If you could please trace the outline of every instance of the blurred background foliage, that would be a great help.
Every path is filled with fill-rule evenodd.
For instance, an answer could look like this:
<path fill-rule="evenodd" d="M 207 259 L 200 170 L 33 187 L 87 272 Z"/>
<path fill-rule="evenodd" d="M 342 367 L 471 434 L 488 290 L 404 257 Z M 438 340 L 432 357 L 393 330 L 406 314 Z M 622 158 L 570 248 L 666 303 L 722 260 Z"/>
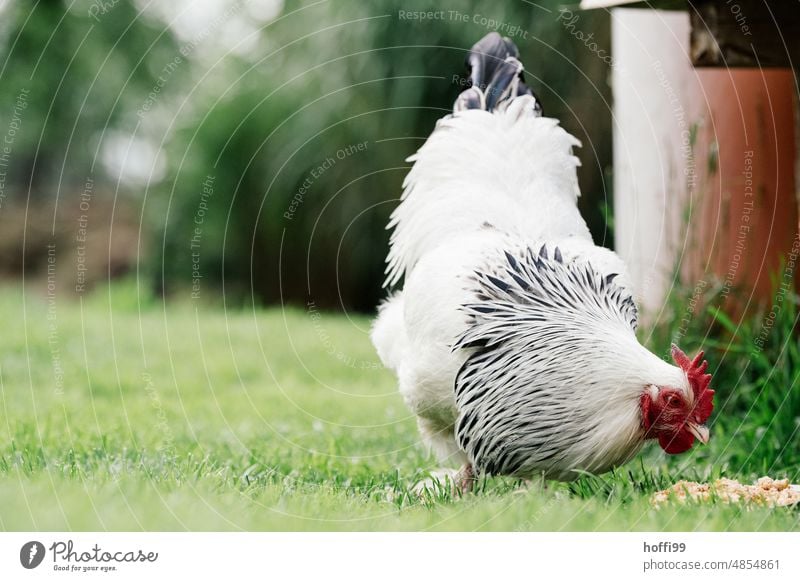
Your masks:
<path fill-rule="evenodd" d="M 519 46 L 530 83 L 541 97 L 547 115 L 557 117 L 580 141 L 582 209 L 598 244 L 612 245 L 606 223 L 610 203 L 611 123 L 608 65 L 585 45 L 590 41 L 609 52 L 609 21 L 605 11 L 582 12 L 570 29 L 559 15 L 560 2 L 382 0 L 376 2 L 267 0 L 157 3 L 144 0 L 0 1 L 0 135 L 14 130 L 0 201 L 0 272 L 4 278 L 47 279 L 48 245 L 55 245 L 59 285 L 74 290 L 79 257 L 83 257 L 87 286 L 130 272 L 138 272 L 140 292 L 226 301 L 230 305 L 314 302 L 318 307 L 371 311 L 385 292 L 381 288 L 388 235 L 384 227 L 398 199 L 408 165 L 404 160 L 419 147 L 463 87 L 459 81 L 466 49 L 492 29 L 487 19 L 503 24 Z M 416 11 L 440 11 L 440 18 L 420 20 L 406 15 Z M 25 108 L 16 106 L 23 91 Z"/>

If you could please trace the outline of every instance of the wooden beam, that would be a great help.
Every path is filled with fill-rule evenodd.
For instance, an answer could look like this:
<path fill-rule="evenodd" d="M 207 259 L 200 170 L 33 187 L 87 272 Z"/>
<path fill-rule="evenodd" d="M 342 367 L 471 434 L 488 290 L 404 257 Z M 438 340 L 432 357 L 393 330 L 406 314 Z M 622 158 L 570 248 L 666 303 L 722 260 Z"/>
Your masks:
<path fill-rule="evenodd" d="M 694 0 L 689 2 L 689 12 L 691 25 L 690 52 L 693 64 L 698 67 L 788 67 L 800 69 L 800 6 L 797 1 L 733 0 Z"/>
<path fill-rule="evenodd" d="M 798 222 L 797 227 L 800 236 L 800 98 L 795 90 L 793 97 L 794 112 L 795 147 L 794 156 L 794 162 L 795 194 L 797 205 Z M 797 78 L 798 72 L 796 68 L 794 71 L 795 79 L 795 84 L 797 84 Z M 800 272 L 798 272 L 797 280 L 800 286 Z"/>
<path fill-rule="evenodd" d="M 580 5 L 580 9 L 585 10 L 604 8 L 614 8 L 618 7 L 631 8 L 641 8 L 665 10 L 686 10 L 687 6 L 687 0 L 581 0 Z"/>

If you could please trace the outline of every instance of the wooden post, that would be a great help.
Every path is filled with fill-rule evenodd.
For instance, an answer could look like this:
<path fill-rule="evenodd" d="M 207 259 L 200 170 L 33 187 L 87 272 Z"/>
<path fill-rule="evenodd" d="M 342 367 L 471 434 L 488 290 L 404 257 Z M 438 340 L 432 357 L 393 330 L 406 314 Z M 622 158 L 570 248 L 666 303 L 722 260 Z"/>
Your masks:
<path fill-rule="evenodd" d="M 689 3 L 689 12 L 691 23 L 691 56 L 694 65 L 700 67 L 778 67 L 787 68 L 800 66 L 800 9 L 795 1 L 766 2 L 762 0 L 695 0 Z"/>

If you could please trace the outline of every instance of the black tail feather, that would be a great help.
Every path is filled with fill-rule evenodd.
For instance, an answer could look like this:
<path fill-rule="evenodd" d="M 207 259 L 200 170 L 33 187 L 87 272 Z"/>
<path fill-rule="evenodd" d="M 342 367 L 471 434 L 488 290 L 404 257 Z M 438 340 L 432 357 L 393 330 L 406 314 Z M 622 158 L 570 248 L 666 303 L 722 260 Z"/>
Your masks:
<path fill-rule="evenodd" d="M 530 95 L 534 97 L 537 115 L 542 115 L 541 103 L 534 93 L 524 82 L 523 67 L 519 59 L 519 50 L 509 38 L 502 37 L 496 32 L 491 32 L 474 45 L 467 56 L 466 63 L 470 87 L 459 95 L 454 107 L 455 110 L 479 108 L 491 111 L 520 95 Z"/>

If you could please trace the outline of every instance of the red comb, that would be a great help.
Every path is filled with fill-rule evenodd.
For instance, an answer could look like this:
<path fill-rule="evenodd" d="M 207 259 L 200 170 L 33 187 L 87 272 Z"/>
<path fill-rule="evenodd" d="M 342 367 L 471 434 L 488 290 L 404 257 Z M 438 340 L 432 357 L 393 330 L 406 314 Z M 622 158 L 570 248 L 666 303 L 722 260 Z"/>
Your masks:
<path fill-rule="evenodd" d="M 708 388 L 712 378 L 711 374 L 705 374 L 708 365 L 707 361 L 703 360 L 704 352 L 700 351 L 692 360 L 679 348 L 674 343 L 671 348 L 671 354 L 674 361 L 685 373 L 693 391 L 695 398 L 695 404 L 693 414 L 699 423 L 704 423 L 712 413 L 713 409 L 713 401 L 714 391 Z"/>

